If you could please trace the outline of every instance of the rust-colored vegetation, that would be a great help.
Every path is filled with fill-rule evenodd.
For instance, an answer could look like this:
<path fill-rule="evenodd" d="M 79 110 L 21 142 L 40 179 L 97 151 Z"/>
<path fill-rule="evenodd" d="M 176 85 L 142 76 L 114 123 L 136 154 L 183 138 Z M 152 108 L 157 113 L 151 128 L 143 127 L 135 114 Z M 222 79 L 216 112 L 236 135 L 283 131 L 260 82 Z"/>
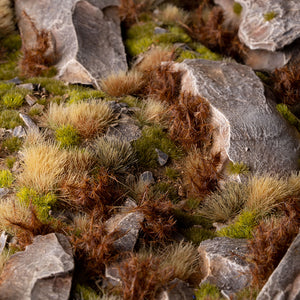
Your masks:
<path fill-rule="evenodd" d="M 23 44 L 22 48 L 23 56 L 20 62 L 21 75 L 31 77 L 42 75 L 46 71 L 52 66 L 54 65 L 57 59 L 57 55 L 53 38 L 52 39 L 51 33 L 45 30 L 38 30 L 34 23 L 26 13 L 27 12 L 23 11 L 24 16 L 26 17 L 32 28 L 36 36 L 36 42 L 35 47 L 26 49 Z"/>
<path fill-rule="evenodd" d="M 261 287 L 262 287 L 284 256 L 290 245 L 298 233 L 300 224 L 300 198 L 295 198 L 282 204 L 281 207 L 285 215 L 277 220 L 269 222 L 263 221 L 259 224 L 253 234 L 254 238 L 249 241 L 249 258 L 253 265 L 252 269 L 253 279 L 253 283 Z"/>

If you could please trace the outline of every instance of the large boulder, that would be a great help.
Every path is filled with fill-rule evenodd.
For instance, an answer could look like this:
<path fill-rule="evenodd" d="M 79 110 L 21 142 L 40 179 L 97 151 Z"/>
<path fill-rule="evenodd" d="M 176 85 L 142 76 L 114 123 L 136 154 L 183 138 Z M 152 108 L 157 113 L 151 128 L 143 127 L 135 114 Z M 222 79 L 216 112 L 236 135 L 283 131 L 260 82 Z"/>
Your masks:
<path fill-rule="evenodd" d="M 196 59 L 194 60 L 185 60 L 182 64 L 174 64 L 174 70 L 178 69 L 184 72 L 182 83 L 182 91 L 189 92 L 207 99 L 211 105 L 212 116 L 211 121 L 214 127 L 212 152 L 221 152 L 221 162 L 225 163 L 229 160 L 245 163 L 253 173 L 261 174 L 267 172 L 286 173 L 297 169 L 300 147 L 300 141 L 299 134 L 279 115 L 274 104 L 265 98 L 263 84 L 250 67 L 239 64 L 223 61 L 212 61 Z"/>
<path fill-rule="evenodd" d="M 37 47 L 39 34 L 46 31 L 49 41 L 49 46 L 45 55 L 56 58 L 56 65 L 59 71 L 59 78 L 71 83 L 91 84 L 98 87 L 97 80 L 113 72 L 123 70 L 127 70 L 127 65 L 125 52 L 121 37 L 120 22 L 118 15 L 119 0 L 89 0 L 85 1 L 73 0 L 42 0 L 38 1 L 26 0 L 15 0 L 15 7 L 24 48 L 28 50 L 33 49 Z"/>
<path fill-rule="evenodd" d="M 243 7 L 241 24 L 240 25 L 238 34 L 241 41 L 251 49 L 261 49 L 273 51 L 281 49 L 285 46 L 290 44 L 298 38 L 300 37 L 300 25 L 299 21 L 300 17 L 300 2 L 297 0 L 270 0 L 266 1 L 248 0 L 236 0 L 236 2 L 240 3 Z"/>
<path fill-rule="evenodd" d="M 247 241 L 242 239 L 233 239 L 225 237 L 218 237 L 211 240 L 206 240 L 200 243 L 198 250 L 202 264 L 202 270 L 204 278 L 200 284 L 209 283 L 216 285 L 222 292 L 225 296 L 231 297 L 236 292 L 250 285 L 252 278 L 250 271 L 250 267 L 245 258 L 247 251 Z"/>
<path fill-rule="evenodd" d="M 295 300 L 300 299 L 300 232 L 291 245 L 287 252 L 262 289 L 257 298 L 257 300 L 284 299 Z"/>
<path fill-rule="evenodd" d="M 71 245 L 65 235 L 52 233 L 47 235 L 35 237 L 33 243 L 26 247 L 25 251 L 19 252 L 11 256 L 4 268 L 0 280 L 0 296 L 1 300 L 64 300 L 68 300 L 72 282 L 72 274 L 74 267 L 74 263 Z"/>

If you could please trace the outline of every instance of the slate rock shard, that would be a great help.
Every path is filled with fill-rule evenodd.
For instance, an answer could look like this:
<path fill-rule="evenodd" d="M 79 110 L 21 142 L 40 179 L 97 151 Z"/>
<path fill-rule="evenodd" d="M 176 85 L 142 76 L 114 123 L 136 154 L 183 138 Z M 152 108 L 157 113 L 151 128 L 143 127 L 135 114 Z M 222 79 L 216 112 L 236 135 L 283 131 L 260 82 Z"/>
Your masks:
<path fill-rule="evenodd" d="M 179 69 L 186 73 L 182 77 L 182 90 L 207 99 L 211 105 L 212 114 L 211 121 L 214 128 L 213 137 L 214 141 L 212 149 L 213 153 L 221 152 L 221 163 L 225 163 L 229 159 L 235 162 L 244 162 L 254 174 L 262 174 L 268 172 L 275 172 L 281 174 L 288 173 L 298 168 L 298 162 L 300 147 L 300 141 L 299 134 L 278 114 L 275 104 L 265 98 L 263 85 L 251 68 L 240 64 L 223 61 L 211 61 L 199 59 L 185 60 L 182 64 L 174 64 L 174 71 Z"/>
<path fill-rule="evenodd" d="M 61 79 L 70 83 L 78 83 L 91 85 L 98 87 L 97 81 L 111 73 L 117 72 L 123 70 L 127 70 L 126 56 L 121 36 L 120 23 L 118 12 L 119 0 L 114 0 L 110 1 L 106 0 L 95 1 L 95 0 L 84 1 L 74 0 L 43 0 L 39 1 L 25 0 L 16 0 L 15 5 L 18 22 L 22 38 L 23 46 L 27 49 L 34 48 L 37 44 L 37 35 L 36 31 L 44 31 L 49 33 L 49 48 L 46 55 L 51 55 L 56 57 L 56 66 L 59 72 L 58 77 Z"/>
<path fill-rule="evenodd" d="M 300 0 L 270 0 L 266 1 L 256 0 L 235 0 L 242 5 L 242 16 L 238 34 L 241 41 L 251 49 L 262 49 L 271 51 L 275 51 L 281 49 L 285 46 L 290 44 L 300 37 Z"/>
<path fill-rule="evenodd" d="M 47 235 L 35 237 L 33 243 L 25 248 L 27 250 L 13 254 L 5 266 L 0 279 L 0 296 L 1 300 L 55 300 L 65 300 L 69 299 L 72 281 L 72 273 L 74 269 L 74 261 L 71 246 L 68 240 L 63 234 L 52 233 Z"/>

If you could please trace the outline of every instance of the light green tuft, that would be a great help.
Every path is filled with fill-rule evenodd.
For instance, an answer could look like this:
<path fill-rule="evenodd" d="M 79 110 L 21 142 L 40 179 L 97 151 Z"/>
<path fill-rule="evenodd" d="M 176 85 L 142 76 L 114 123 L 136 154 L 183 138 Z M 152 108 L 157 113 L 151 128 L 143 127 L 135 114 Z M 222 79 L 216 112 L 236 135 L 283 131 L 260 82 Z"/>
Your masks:
<path fill-rule="evenodd" d="M 262 16 L 264 16 L 264 20 L 266 21 L 270 21 L 275 18 L 278 14 L 276 13 L 277 12 L 271 11 L 266 13 Z"/>
<path fill-rule="evenodd" d="M 249 167 L 245 164 L 242 162 L 234 162 L 230 161 L 227 167 L 229 174 L 234 175 L 240 175 L 249 173 Z"/>
<path fill-rule="evenodd" d="M 196 300 L 203 300 L 212 299 L 210 300 L 217 299 L 223 299 L 219 290 L 216 286 L 209 283 L 204 283 L 206 284 L 202 284 L 199 289 L 195 291 Z"/>
<path fill-rule="evenodd" d="M 69 125 L 65 125 L 65 126 L 58 127 L 55 132 L 55 135 L 56 139 L 62 148 L 63 147 L 70 147 L 79 145 L 80 141 L 80 137 L 78 132 L 77 131 L 73 126 Z"/>
<path fill-rule="evenodd" d="M 21 107 L 24 101 L 24 94 L 16 90 L 9 90 L 2 98 L 2 102 L 5 107 L 9 109 L 15 109 Z"/>
<path fill-rule="evenodd" d="M 14 180 L 12 173 L 8 170 L 0 170 L 0 188 L 7 188 L 11 186 Z"/>
<path fill-rule="evenodd" d="M 233 7 L 233 11 L 236 15 L 240 16 L 241 13 L 243 8 L 242 7 L 240 3 L 236 2 L 234 2 Z"/>
<path fill-rule="evenodd" d="M 282 103 L 276 106 L 277 111 L 285 118 L 287 122 L 293 126 L 295 126 L 300 133 L 300 120 L 289 110 L 288 106 Z"/>
<path fill-rule="evenodd" d="M 23 125 L 23 121 L 21 120 L 17 111 L 13 110 L 2 110 L 4 111 L 0 111 L 0 128 L 12 129 L 20 125 Z"/>
<path fill-rule="evenodd" d="M 15 152 L 19 150 L 22 144 L 22 140 L 20 138 L 16 137 L 10 137 L 8 138 L 2 142 L 2 148 L 3 148 L 10 153 L 11 153 Z"/>

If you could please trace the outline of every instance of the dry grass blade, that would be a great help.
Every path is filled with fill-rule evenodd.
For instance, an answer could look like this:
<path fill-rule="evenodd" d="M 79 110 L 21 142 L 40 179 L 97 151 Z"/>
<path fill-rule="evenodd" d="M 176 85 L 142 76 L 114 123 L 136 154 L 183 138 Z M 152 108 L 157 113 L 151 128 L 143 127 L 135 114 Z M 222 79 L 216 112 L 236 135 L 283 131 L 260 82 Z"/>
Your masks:
<path fill-rule="evenodd" d="M 166 24 L 177 24 L 177 23 L 181 24 L 185 24 L 188 18 L 188 13 L 181 9 L 171 4 L 167 4 L 161 12 L 159 16 L 163 23 L 164 22 Z"/>
<path fill-rule="evenodd" d="M 162 127 L 167 127 L 168 123 L 169 115 L 168 110 L 169 112 L 169 109 L 166 104 L 156 100 L 149 98 L 151 99 L 147 99 L 145 104 L 141 112 L 142 116 L 141 117 L 147 122 L 155 123 L 156 124 L 164 126 Z"/>

